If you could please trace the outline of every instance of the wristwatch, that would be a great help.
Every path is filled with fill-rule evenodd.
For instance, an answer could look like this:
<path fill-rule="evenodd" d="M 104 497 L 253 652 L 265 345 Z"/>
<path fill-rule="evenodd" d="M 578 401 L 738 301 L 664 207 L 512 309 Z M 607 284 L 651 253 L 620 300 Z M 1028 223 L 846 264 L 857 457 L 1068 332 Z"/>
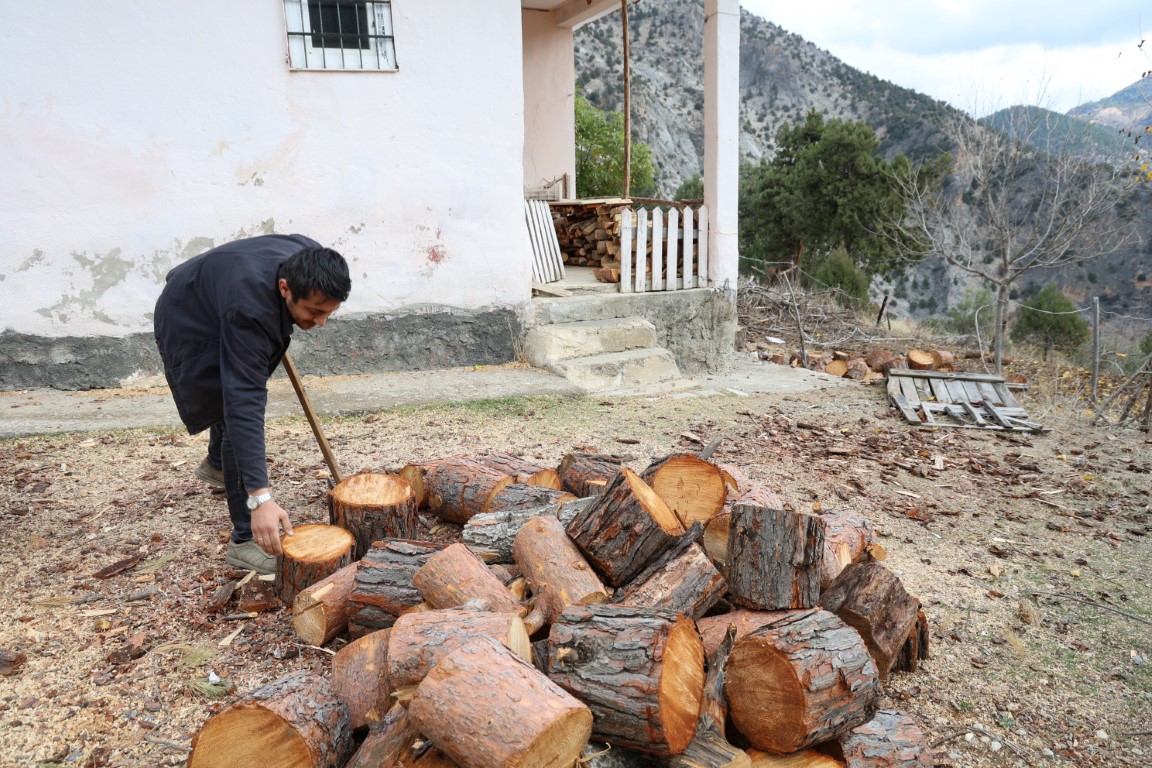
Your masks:
<path fill-rule="evenodd" d="M 248 496 L 246 503 L 248 509 L 253 511 L 262 504 L 272 500 L 272 495 L 269 491 L 261 494 Z"/>

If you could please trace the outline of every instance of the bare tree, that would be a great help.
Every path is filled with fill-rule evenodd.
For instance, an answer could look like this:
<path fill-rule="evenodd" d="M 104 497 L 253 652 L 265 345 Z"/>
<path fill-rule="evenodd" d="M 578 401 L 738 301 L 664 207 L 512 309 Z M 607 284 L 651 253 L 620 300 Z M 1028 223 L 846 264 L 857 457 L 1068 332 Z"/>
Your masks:
<path fill-rule="evenodd" d="M 954 145 L 954 163 L 949 180 L 942 185 L 926 185 L 916 166 L 896 179 L 908 205 L 905 218 L 895 224 L 910 257 L 937 256 L 988 285 L 996 294 L 994 350 L 997 371 L 1002 371 L 1003 341 L 1011 290 L 1029 273 L 1097 259 L 1129 246 L 1136 237 L 1134 214 L 1123 205 L 1135 178 L 1131 167 L 1088 155 L 1068 138 L 1053 130 L 1054 113 L 1036 108 L 1012 108 L 1008 131 L 997 131 L 960 117 L 947 130 Z"/>

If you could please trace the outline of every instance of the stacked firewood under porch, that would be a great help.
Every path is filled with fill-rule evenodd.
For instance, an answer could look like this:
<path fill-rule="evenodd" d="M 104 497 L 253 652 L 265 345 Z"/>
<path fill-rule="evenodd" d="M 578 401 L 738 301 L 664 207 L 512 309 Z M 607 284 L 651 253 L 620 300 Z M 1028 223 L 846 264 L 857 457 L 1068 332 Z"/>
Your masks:
<path fill-rule="evenodd" d="M 932 760 L 916 722 L 899 711 L 878 709 L 882 681 L 893 672 L 913 672 L 928 653 L 927 621 L 919 602 L 881 562 L 885 555 L 867 518 L 845 511 L 815 513 L 793 509 L 768 488 L 750 486 L 739 469 L 688 452 L 668 455 L 637 471 L 616 456 L 571 453 L 555 469 L 496 453 L 406 465 L 395 472 L 348 477 L 329 492 L 332 525 L 300 525 L 288 539 L 274 586 L 303 642 L 320 646 L 346 636 L 327 676 L 295 672 L 256 689 L 208 719 L 195 737 L 189 766 L 230 766 L 571 768 L 593 741 L 645 755 L 676 768 L 792 766 L 932 766 Z M 429 529 L 456 534 L 432 540 Z"/>

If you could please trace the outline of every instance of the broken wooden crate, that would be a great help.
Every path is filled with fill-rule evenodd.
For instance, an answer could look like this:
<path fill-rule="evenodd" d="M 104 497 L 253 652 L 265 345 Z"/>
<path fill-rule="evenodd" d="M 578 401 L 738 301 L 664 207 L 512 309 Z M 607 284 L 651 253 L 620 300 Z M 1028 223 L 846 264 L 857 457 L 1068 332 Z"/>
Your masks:
<path fill-rule="evenodd" d="M 908 422 L 919 426 L 938 427 L 972 428 L 1007 431 L 1036 432 L 1046 431 L 1045 427 L 1029 420 L 1028 412 L 1016 401 L 1003 377 L 987 374 L 901 369 L 891 369 L 888 374 L 887 388 L 890 402 L 897 408 Z"/>

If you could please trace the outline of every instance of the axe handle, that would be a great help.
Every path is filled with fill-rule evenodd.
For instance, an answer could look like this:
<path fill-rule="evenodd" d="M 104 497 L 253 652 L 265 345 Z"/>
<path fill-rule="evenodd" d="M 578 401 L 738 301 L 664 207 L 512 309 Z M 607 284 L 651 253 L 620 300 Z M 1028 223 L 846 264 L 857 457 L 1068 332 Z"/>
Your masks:
<path fill-rule="evenodd" d="M 335 484 L 342 482 L 342 476 L 332 450 L 304 389 L 298 372 L 289 354 L 285 352 L 282 360 L 282 364 L 295 391 L 314 434 Z"/>

